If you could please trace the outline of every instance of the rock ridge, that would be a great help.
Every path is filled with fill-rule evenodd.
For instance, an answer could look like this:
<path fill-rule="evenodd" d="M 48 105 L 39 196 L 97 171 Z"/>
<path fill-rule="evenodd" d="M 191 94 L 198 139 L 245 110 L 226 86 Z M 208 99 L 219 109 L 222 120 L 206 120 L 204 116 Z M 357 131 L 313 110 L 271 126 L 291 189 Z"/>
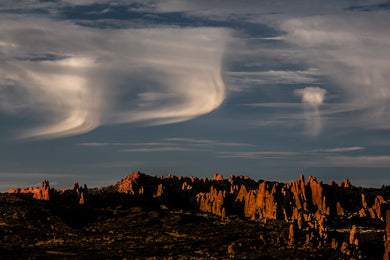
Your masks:
<path fill-rule="evenodd" d="M 333 181 L 328 184 L 321 183 L 314 177 L 310 176 L 306 181 L 302 174 L 298 180 L 287 183 L 260 180 L 256 181 L 248 177 L 231 175 L 229 179 L 225 179 L 221 174 L 215 174 L 213 179 L 192 177 L 179 177 L 171 175 L 164 177 L 151 176 L 137 171 L 126 175 L 124 179 L 112 185 L 104 187 L 89 189 L 85 185 L 81 188 L 76 181 L 72 189 L 59 190 L 50 188 L 48 180 L 43 181 L 40 188 L 12 189 L 8 193 L 24 195 L 41 200 L 69 200 L 81 205 L 116 199 L 126 196 L 147 203 L 157 203 L 163 208 L 173 208 L 198 210 L 216 215 L 227 220 L 234 216 L 262 222 L 277 220 L 289 225 L 288 246 L 295 247 L 299 241 L 304 241 L 305 246 L 312 246 L 324 243 L 350 257 L 357 257 L 361 254 L 368 237 L 378 236 L 387 237 L 384 246 L 384 259 L 389 259 L 389 250 L 390 196 L 390 187 L 385 185 L 379 189 L 355 187 L 346 179 L 338 185 Z M 370 225 L 383 226 L 387 223 L 386 230 L 370 234 L 360 223 L 364 222 Z M 339 223 L 344 223 L 342 228 Z"/>

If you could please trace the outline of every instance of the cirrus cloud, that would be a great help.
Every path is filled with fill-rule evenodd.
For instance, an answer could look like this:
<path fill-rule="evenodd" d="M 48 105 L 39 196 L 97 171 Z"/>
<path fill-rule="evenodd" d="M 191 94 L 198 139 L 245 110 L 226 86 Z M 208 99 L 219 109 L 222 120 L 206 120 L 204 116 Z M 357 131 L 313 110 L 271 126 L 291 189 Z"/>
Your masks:
<path fill-rule="evenodd" d="M 219 107 L 225 97 L 225 86 L 221 78 L 221 66 L 224 47 L 230 37 L 228 30 L 211 28 L 185 28 L 105 29 L 83 27 L 69 22 L 33 17 L 24 17 L 10 14 L 0 17 L 0 50 L 2 62 L 0 66 L 0 100 L 4 101 L 0 107 L 0 112 L 15 116 L 25 116 L 27 113 L 35 125 L 21 130 L 21 136 L 28 138 L 53 138 L 78 134 L 90 131 L 101 125 L 122 123 L 165 124 L 184 121 L 210 112 Z"/>

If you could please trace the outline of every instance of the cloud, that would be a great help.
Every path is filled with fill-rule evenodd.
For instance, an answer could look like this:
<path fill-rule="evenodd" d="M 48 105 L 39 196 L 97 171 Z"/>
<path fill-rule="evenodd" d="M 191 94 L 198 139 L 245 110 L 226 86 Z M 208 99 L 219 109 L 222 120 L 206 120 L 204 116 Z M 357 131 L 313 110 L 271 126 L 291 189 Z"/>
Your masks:
<path fill-rule="evenodd" d="M 35 125 L 22 129 L 20 136 L 26 138 L 53 138 L 84 133 L 106 124 L 132 123 L 154 125 L 185 121 L 210 112 L 219 107 L 225 98 L 225 86 L 221 78 L 221 66 L 224 47 L 230 36 L 226 29 L 204 28 L 101 29 L 84 27 L 63 21 L 7 14 L 0 17 L 0 53 L 2 62 L 0 66 L 0 100 L 4 102 L 0 106 L 0 111 L 13 116 L 28 117 Z"/>
<path fill-rule="evenodd" d="M 347 152 L 354 151 L 363 150 L 366 148 L 364 147 L 341 147 L 339 148 L 322 149 L 316 149 L 311 151 L 314 152 L 332 152 L 330 153 L 339 152 Z"/>
<path fill-rule="evenodd" d="M 302 102 L 305 104 L 312 105 L 310 106 L 317 107 L 324 103 L 323 102 L 325 98 L 325 95 L 327 91 L 318 87 L 307 87 L 303 89 L 298 89 L 294 91 L 295 94 L 302 97 Z"/>
<path fill-rule="evenodd" d="M 314 160 L 308 163 L 310 166 L 327 167 L 349 167 L 358 168 L 362 167 L 373 168 L 379 168 L 390 167 L 390 156 L 386 155 L 367 155 L 365 156 L 334 156 L 324 157 L 318 160 L 314 161 Z"/>
<path fill-rule="evenodd" d="M 245 152 L 241 151 L 235 152 L 227 151 L 225 152 L 216 152 L 219 154 L 218 158 L 233 158 L 254 159 L 274 159 L 289 158 L 289 157 L 298 155 L 300 154 L 295 152 L 275 151 L 249 151 Z"/>
<path fill-rule="evenodd" d="M 383 128 L 388 129 L 390 125 L 388 117 L 388 111 L 390 96 L 390 89 L 388 85 L 390 78 L 390 55 L 387 51 L 390 47 L 390 37 L 387 32 L 390 25 L 385 12 L 378 12 L 374 15 L 367 13 L 360 13 L 326 16 L 316 16 L 301 18 L 288 19 L 280 23 L 280 29 L 286 32 L 284 36 L 286 42 L 293 44 L 291 48 L 295 49 L 296 56 L 302 63 L 320 70 L 323 75 L 328 78 L 332 87 L 331 91 L 339 95 L 338 102 L 335 106 L 326 108 L 323 112 L 327 114 L 343 114 L 345 118 L 343 125 L 348 126 L 379 129 Z M 346 115 L 346 112 L 354 112 L 353 116 Z M 319 104 L 323 101 L 319 98 Z M 334 126 L 344 127 L 336 124 Z"/>
<path fill-rule="evenodd" d="M 80 143 L 81 146 L 94 147 L 103 147 L 112 146 L 114 147 L 119 146 L 124 147 L 122 146 L 137 147 L 135 148 L 131 148 L 119 150 L 122 152 L 160 152 L 183 151 L 204 151 L 215 152 L 216 147 L 222 146 L 223 147 L 250 147 L 255 145 L 245 143 L 229 142 L 224 142 L 213 140 L 206 139 L 186 138 L 165 138 L 160 142 L 133 143 Z"/>
<path fill-rule="evenodd" d="M 389 129 L 390 88 L 388 82 L 390 82 L 390 55 L 387 51 L 390 47 L 390 38 L 388 32 L 389 25 L 388 12 L 378 11 L 374 13 L 348 12 L 320 12 L 314 15 L 307 15 L 316 8 L 309 8 L 308 12 L 297 15 L 294 11 L 288 12 L 281 11 L 279 15 L 269 15 L 252 18 L 253 22 L 266 23 L 280 31 L 276 43 L 264 43 L 264 39 L 248 39 L 247 45 L 242 44 L 235 59 L 242 62 L 244 71 L 226 74 L 228 88 L 237 92 L 252 91 L 257 86 L 264 86 L 261 93 L 267 98 L 261 98 L 269 103 L 254 104 L 252 106 L 280 108 L 294 108 L 293 97 L 287 96 L 285 90 L 278 86 L 287 82 L 309 84 L 314 89 L 298 90 L 294 92 L 301 97 L 304 109 L 306 134 L 312 137 L 318 136 L 325 128 L 330 131 L 341 133 L 344 129 Z M 291 117 L 295 117 L 298 113 L 294 110 L 289 112 Z M 286 126 L 290 126 L 292 121 L 285 119 Z M 280 77 L 272 78 L 271 70 Z M 278 120 L 276 124 L 283 126 L 283 120 Z M 349 5 L 346 1 L 338 6 Z M 311 70 L 317 73 L 302 73 Z M 277 85 L 272 88 L 268 85 L 273 84 Z M 272 121 L 266 125 L 273 125 Z M 302 124 L 298 121 L 296 125 Z"/>
<path fill-rule="evenodd" d="M 307 87 L 303 89 L 297 89 L 293 92 L 297 95 L 302 97 L 302 102 L 304 105 L 304 109 L 306 121 L 306 127 L 309 135 L 313 137 L 317 136 L 320 133 L 322 125 L 322 120 L 320 114 L 319 108 L 323 103 L 325 98 L 326 90 L 318 87 Z"/>
<path fill-rule="evenodd" d="M 172 141 L 180 143 L 188 143 L 192 145 L 207 145 L 207 146 L 211 145 L 218 146 L 254 146 L 251 144 L 246 143 L 230 142 L 225 142 L 213 140 L 206 139 L 186 138 L 164 138 L 164 140 L 168 141 Z"/>
<path fill-rule="evenodd" d="M 246 71 L 236 72 L 228 72 L 224 73 L 224 76 L 228 77 L 233 83 L 261 85 L 280 84 L 298 84 L 303 83 L 308 84 L 317 82 L 316 76 L 318 76 L 318 72 L 314 69 L 310 69 L 305 71 L 278 71 L 274 70 L 250 72 Z"/>
<path fill-rule="evenodd" d="M 143 148 L 125 149 L 121 150 L 121 152 L 167 152 L 184 151 L 195 151 L 199 149 L 188 148 L 178 147 L 160 147 L 158 148 Z"/>
<path fill-rule="evenodd" d="M 175 143 L 159 142 L 149 142 L 145 143 L 80 143 L 81 146 L 89 146 L 93 147 L 106 146 L 160 146 L 175 145 Z"/>
<path fill-rule="evenodd" d="M 270 102 L 266 103 L 260 103 L 246 104 L 242 104 L 245 106 L 256 107 L 260 107 L 277 108 L 301 108 L 301 103 L 295 103 L 277 102 Z"/>

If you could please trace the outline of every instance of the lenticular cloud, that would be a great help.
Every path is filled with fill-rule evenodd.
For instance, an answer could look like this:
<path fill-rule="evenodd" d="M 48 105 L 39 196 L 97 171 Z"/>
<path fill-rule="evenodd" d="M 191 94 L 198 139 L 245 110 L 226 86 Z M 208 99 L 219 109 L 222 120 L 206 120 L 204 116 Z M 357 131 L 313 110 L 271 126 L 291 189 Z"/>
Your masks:
<path fill-rule="evenodd" d="M 221 105 L 225 97 L 225 87 L 221 77 L 221 64 L 224 46 L 229 37 L 228 31 L 221 29 L 202 28 L 192 29 L 170 28 L 146 29 L 123 29 L 119 30 L 87 28 L 63 22 L 38 19 L 30 19 L 8 15 L 0 19 L 0 51 L 2 62 L 0 66 L 0 112 L 17 117 L 28 114 L 34 124 L 27 129 L 23 129 L 21 136 L 29 138 L 53 138 L 78 134 L 88 132 L 103 124 L 131 123 L 162 124 L 184 121 L 212 111 Z"/>

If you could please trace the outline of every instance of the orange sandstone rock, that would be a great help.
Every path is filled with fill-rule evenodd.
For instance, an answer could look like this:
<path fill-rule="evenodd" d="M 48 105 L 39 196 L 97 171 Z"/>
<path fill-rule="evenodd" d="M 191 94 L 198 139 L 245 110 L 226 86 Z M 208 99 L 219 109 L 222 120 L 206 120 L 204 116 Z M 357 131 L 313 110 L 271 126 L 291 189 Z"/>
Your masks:
<path fill-rule="evenodd" d="M 383 260 L 389 260 L 390 258 L 390 210 L 387 210 L 386 215 L 386 221 L 385 238 L 385 245 L 384 243 L 385 249 L 385 253 L 383 257 Z"/>
<path fill-rule="evenodd" d="M 34 191 L 34 196 L 32 196 L 36 199 L 45 200 L 50 200 L 50 189 L 49 182 L 48 180 L 44 180 L 41 184 L 41 188 L 37 190 Z"/>

